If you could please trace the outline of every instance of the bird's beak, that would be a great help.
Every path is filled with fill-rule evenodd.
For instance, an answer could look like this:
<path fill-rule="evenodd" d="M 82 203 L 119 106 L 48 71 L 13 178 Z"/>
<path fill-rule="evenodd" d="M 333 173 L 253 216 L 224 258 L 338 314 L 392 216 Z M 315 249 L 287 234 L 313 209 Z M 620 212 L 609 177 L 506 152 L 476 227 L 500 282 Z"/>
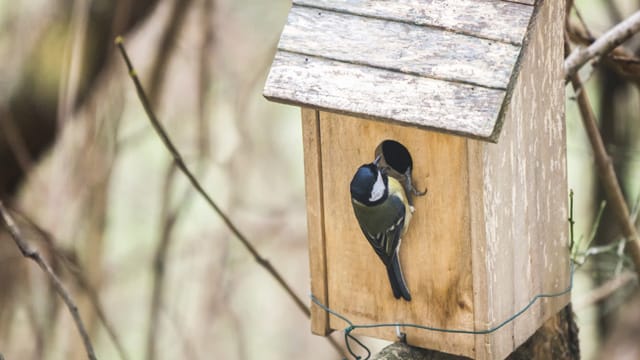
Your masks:
<path fill-rule="evenodd" d="M 375 159 L 373 162 L 373 163 L 377 168 L 379 165 L 379 163 L 381 159 L 382 154 L 379 154 Z"/>

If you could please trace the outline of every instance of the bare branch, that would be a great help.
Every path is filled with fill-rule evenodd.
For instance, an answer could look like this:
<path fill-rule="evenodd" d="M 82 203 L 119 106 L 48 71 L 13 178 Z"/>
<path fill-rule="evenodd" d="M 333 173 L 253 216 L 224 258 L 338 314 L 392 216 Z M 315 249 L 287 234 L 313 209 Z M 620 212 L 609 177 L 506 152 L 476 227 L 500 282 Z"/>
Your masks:
<path fill-rule="evenodd" d="M 206 102 L 208 92 L 208 88 L 212 82 L 211 60 L 210 56 L 215 46 L 215 28 L 212 21 L 215 17 L 217 3 L 213 0 L 204 0 L 200 19 L 202 23 L 203 31 L 203 36 L 200 50 L 198 83 L 198 127 L 197 131 L 198 135 L 198 149 L 201 157 L 208 157 L 210 148 L 209 142 L 210 132 L 209 126 L 210 112 Z"/>
<path fill-rule="evenodd" d="M 20 170 L 26 174 L 33 165 L 33 160 L 28 150 L 26 143 L 14 121 L 15 121 L 5 109 L 0 108 L 0 133 L 3 134 L 9 148 L 15 157 Z"/>
<path fill-rule="evenodd" d="M 23 238 L 20 231 L 15 222 L 0 200 L 0 214 L 10 234 L 24 257 L 32 259 L 45 273 L 49 278 L 55 289 L 66 305 L 76 325 L 78 331 L 81 337 L 89 359 L 92 360 L 97 360 L 90 339 L 85 326 L 79 314 L 78 308 L 75 302 L 60 280 L 50 267 L 35 249 L 31 249 L 27 243 Z"/>
<path fill-rule="evenodd" d="M 569 77 L 576 93 L 576 99 L 584 126 L 590 142 L 592 146 L 600 180 L 602 184 L 606 194 L 608 202 L 621 227 L 624 236 L 628 242 L 628 247 L 636 272 L 640 272 L 640 239 L 636 228 L 630 217 L 630 213 L 621 189 L 610 157 L 606 151 L 597 123 L 595 115 L 593 111 L 586 91 L 582 91 L 583 84 L 578 74 L 575 73 Z M 565 53 L 570 53 L 569 40 L 565 36 Z"/>
<path fill-rule="evenodd" d="M 621 288 L 633 281 L 637 279 L 637 274 L 630 271 L 624 271 L 582 297 L 574 301 L 574 307 L 576 311 L 597 303 L 607 298 Z"/>
<path fill-rule="evenodd" d="M 196 360 L 200 359 L 196 351 L 196 346 L 192 342 L 193 339 L 189 336 L 189 334 L 186 330 L 184 324 L 181 323 L 179 318 L 176 313 L 171 312 L 167 309 L 163 309 L 164 314 L 174 331 L 174 335 L 179 341 L 183 350 L 184 355 L 183 358 L 192 360 Z"/>
<path fill-rule="evenodd" d="M 164 281 L 165 275 L 164 266 L 171 240 L 171 235 L 179 213 L 179 207 L 173 212 L 169 211 L 171 194 L 177 168 L 176 163 L 172 162 L 165 178 L 165 184 L 163 188 L 163 195 L 161 217 L 163 228 L 160 235 L 161 238 L 157 246 L 153 263 L 153 281 L 146 344 L 146 360 L 155 360 L 157 348 L 156 344 L 160 329 L 158 325 L 158 317 L 163 303 L 164 291 Z M 163 32 L 155 60 L 151 68 L 151 73 L 149 91 L 150 102 L 156 105 L 163 86 L 169 59 L 177 39 L 181 31 L 191 4 L 191 0 L 174 0 L 171 16 L 167 25 Z"/>
<path fill-rule="evenodd" d="M 608 53 L 631 37 L 640 30 L 640 10 L 628 18 L 616 25 L 606 33 L 600 37 L 592 44 L 588 47 L 574 50 L 566 59 L 564 65 L 566 78 L 573 76 L 586 62 L 595 57 L 600 57 Z"/>
<path fill-rule="evenodd" d="M 206 191 L 195 177 L 193 173 L 187 166 L 183 160 L 182 157 L 153 111 L 149 100 L 145 92 L 123 44 L 123 37 L 116 37 L 115 43 L 119 48 L 142 104 L 154 129 L 173 158 L 176 165 L 188 179 L 195 189 L 222 220 L 226 226 L 251 254 L 256 262 L 271 275 L 305 315 L 310 318 L 310 311 L 308 306 L 295 293 L 291 287 L 269 261 L 260 255 L 260 254 L 248 239 L 222 210 Z M 331 344 L 340 354 L 344 354 L 344 350 L 332 338 L 326 337 Z"/>
<path fill-rule="evenodd" d="M 113 325 L 108 318 L 100 300 L 98 292 L 91 284 L 82 266 L 79 262 L 75 252 L 63 249 L 57 246 L 60 242 L 55 239 L 53 235 L 39 224 L 33 219 L 23 212 L 13 209 L 14 213 L 21 219 L 25 221 L 41 236 L 48 248 L 48 250 L 56 256 L 75 279 L 80 288 L 88 294 L 89 301 L 105 329 L 109 337 L 114 344 L 119 355 L 122 360 L 126 360 L 130 359 L 125 350 L 123 345 L 118 336 Z"/>
<path fill-rule="evenodd" d="M 163 305 L 164 291 L 165 267 L 166 259 L 171 242 L 173 230 L 178 218 L 181 206 L 178 206 L 175 211 L 170 210 L 170 201 L 177 168 L 175 162 L 171 162 L 167 171 L 162 189 L 163 199 L 162 197 L 161 213 L 162 229 L 160 233 L 160 240 L 157 245 L 153 261 L 153 274 L 151 300 L 149 311 L 149 316 L 146 345 L 146 359 L 151 360 L 156 359 L 156 344 L 158 337 L 159 328 L 158 323 L 160 311 Z M 185 195 L 182 201 L 188 197 Z"/>
<path fill-rule="evenodd" d="M 123 40 L 119 37 L 116 42 L 120 49 L 124 58 L 142 103 L 155 130 L 173 157 L 177 167 L 182 171 L 196 190 L 223 221 L 227 227 L 238 239 L 252 255 L 258 264 L 265 268 L 276 280 L 290 296 L 301 310 L 308 316 L 310 315 L 309 309 L 299 297 L 297 296 L 279 273 L 266 259 L 262 257 L 248 239 L 237 227 L 210 196 L 195 177 L 191 170 L 187 167 L 180 154 L 161 124 L 157 119 L 152 109 L 145 93 L 123 45 Z"/>
<path fill-rule="evenodd" d="M 152 104 L 157 104 L 166 73 L 165 71 L 167 67 L 171 51 L 182 27 L 192 0 L 174 0 L 173 6 L 170 13 L 172 14 L 166 27 L 162 35 L 154 63 L 151 67 L 150 83 L 149 90 L 149 99 Z"/>

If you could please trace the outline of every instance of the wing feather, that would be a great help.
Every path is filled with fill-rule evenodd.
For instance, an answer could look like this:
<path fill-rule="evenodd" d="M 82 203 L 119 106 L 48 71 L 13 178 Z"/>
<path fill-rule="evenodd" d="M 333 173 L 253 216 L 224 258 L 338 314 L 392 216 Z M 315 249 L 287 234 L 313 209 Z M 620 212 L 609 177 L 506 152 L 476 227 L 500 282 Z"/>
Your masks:
<path fill-rule="evenodd" d="M 392 259 L 400 243 L 400 237 L 403 232 L 406 212 L 405 206 L 401 199 L 395 196 L 391 196 L 390 201 L 383 206 L 390 206 L 390 209 L 375 209 L 371 208 L 371 210 L 387 216 L 383 218 L 372 217 L 377 221 L 376 227 L 381 231 L 371 234 L 371 228 L 367 229 L 363 224 L 364 221 L 359 221 L 360 227 L 365 237 L 374 249 L 385 265 L 391 264 Z M 394 214 L 393 218 L 388 217 L 389 214 Z M 370 218 L 365 220 L 370 222 Z"/>

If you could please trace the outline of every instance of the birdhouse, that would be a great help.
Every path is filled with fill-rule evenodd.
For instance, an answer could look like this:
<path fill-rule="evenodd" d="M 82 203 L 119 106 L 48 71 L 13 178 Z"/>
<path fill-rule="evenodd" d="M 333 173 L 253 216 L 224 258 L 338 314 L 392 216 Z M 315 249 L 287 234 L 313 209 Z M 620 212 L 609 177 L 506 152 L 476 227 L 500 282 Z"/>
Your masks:
<path fill-rule="evenodd" d="M 263 92 L 266 99 L 302 107 L 302 116 L 311 279 L 311 291 L 321 304 L 357 324 L 410 323 L 447 330 L 443 332 L 401 326 L 410 345 L 481 359 L 503 359 L 570 301 L 568 295 L 539 299 L 526 307 L 539 294 L 563 292 L 570 284 L 564 103 L 563 46 L 564 1 L 502 0 L 294 0 Z M 359 226 L 352 204 L 349 183 L 360 165 L 372 162 L 381 144 L 399 144 L 408 151 L 413 167 L 413 182 L 419 190 L 427 189 L 427 195 L 413 197 L 413 217 L 399 248 L 400 262 L 412 300 L 396 299 L 389 287 L 387 272 Z M 319 336 L 347 327 L 347 323 L 312 303 L 311 331 Z M 360 328 L 354 333 L 394 341 L 397 336 L 395 327 Z M 508 321 L 501 329 L 484 334 L 446 332 L 454 329 L 480 333 Z M 525 308 L 521 315 L 506 321 Z"/>

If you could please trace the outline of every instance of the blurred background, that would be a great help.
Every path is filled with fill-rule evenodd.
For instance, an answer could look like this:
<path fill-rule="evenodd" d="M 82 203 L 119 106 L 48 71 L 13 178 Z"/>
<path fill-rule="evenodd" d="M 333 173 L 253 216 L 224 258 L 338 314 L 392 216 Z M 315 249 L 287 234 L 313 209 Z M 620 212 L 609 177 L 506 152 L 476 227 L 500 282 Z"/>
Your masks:
<path fill-rule="evenodd" d="M 82 317 L 88 325 L 99 359 L 115 359 L 121 356 L 109 332 L 115 332 L 128 359 L 337 359 L 341 357 L 326 339 L 310 335 L 308 319 L 235 238 L 201 198 L 193 192 L 152 129 L 112 40 L 121 33 L 155 111 L 202 184 L 257 248 L 281 272 L 299 297 L 308 302 L 309 278 L 300 115 L 297 108 L 267 102 L 260 94 L 290 5 L 290 0 L 26 0 L 18 2 L 0 1 L 0 196 L 12 210 L 27 239 L 42 252 L 78 301 Z M 571 91 L 567 89 L 567 119 L 569 182 L 575 193 L 576 232 L 584 249 L 595 249 L 577 275 L 573 296 L 584 359 L 596 359 L 628 310 L 638 283 L 616 248 L 599 248 L 620 236 L 607 207 L 598 217 L 604 195 L 596 178 L 593 157 Z M 70 317 L 46 278 L 34 264 L 24 259 L 5 233 L 0 233 L 0 352 L 8 359 L 81 359 L 86 355 Z M 640 137 L 638 77 L 623 73 L 605 61 L 584 71 L 590 98 L 631 208 L 636 210 L 640 188 Z M 638 0 L 579 0 L 571 17 L 576 45 L 598 35 L 640 8 Z M 624 45 L 635 54 L 640 48 L 638 38 Z M 374 352 L 387 343 L 367 340 Z M 612 291 L 601 293 L 612 278 L 617 281 Z M 341 333 L 333 335 L 342 344 Z"/>

